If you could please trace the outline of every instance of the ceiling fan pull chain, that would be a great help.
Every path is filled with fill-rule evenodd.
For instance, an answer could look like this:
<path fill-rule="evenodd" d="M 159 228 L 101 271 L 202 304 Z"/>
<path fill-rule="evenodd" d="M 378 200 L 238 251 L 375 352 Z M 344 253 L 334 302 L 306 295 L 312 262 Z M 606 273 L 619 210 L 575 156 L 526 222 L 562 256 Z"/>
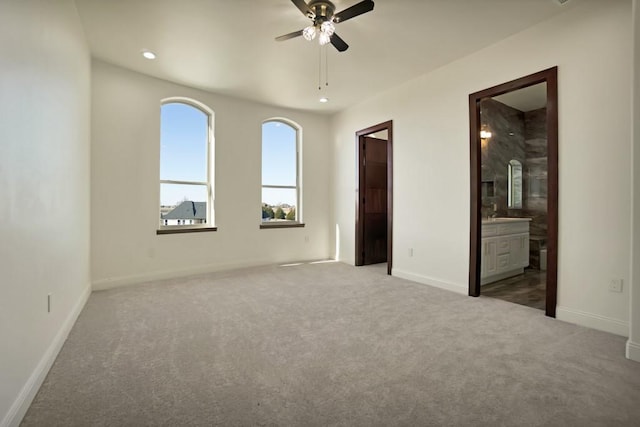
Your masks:
<path fill-rule="evenodd" d="M 321 80 L 322 60 L 322 46 L 319 45 L 319 53 L 318 80 L 318 90 L 321 91 Z"/>
<path fill-rule="evenodd" d="M 325 46 L 325 86 L 328 87 L 328 72 L 329 68 L 328 63 L 328 50 Z"/>

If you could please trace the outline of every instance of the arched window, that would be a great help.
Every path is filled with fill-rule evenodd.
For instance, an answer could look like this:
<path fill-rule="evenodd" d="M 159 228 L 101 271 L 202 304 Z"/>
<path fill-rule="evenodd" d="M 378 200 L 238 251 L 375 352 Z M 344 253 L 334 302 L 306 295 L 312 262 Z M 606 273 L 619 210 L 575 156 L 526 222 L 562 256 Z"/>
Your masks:
<path fill-rule="evenodd" d="M 301 129 L 295 124 L 284 119 L 271 119 L 264 122 L 262 127 L 262 223 L 264 227 L 274 226 L 301 225 L 301 167 L 300 163 Z"/>
<path fill-rule="evenodd" d="M 193 100 L 182 98 L 171 98 L 163 101 L 161 108 L 160 187 L 160 229 L 169 230 L 173 228 L 212 228 L 214 223 L 213 206 L 213 155 L 214 151 L 213 136 L 213 113 L 208 107 Z"/>

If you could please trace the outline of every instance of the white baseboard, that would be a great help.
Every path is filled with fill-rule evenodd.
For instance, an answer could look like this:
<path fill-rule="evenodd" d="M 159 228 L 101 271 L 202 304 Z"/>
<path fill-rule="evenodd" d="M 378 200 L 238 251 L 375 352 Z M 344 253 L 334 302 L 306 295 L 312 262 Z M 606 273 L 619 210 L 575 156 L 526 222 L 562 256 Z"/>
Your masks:
<path fill-rule="evenodd" d="M 573 309 L 567 307 L 557 306 L 556 313 L 556 318 L 563 321 L 607 332 L 626 337 L 629 335 L 629 323 L 621 320 Z"/>
<path fill-rule="evenodd" d="M 300 262 L 318 262 L 318 260 L 327 260 L 327 258 L 320 258 L 313 260 L 295 260 L 279 261 L 271 259 L 256 260 L 222 264 L 215 264 L 183 268 L 179 269 L 159 271 L 145 273 L 133 275 L 114 277 L 92 281 L 92 290 L 97 291 L 115 288 L 153 281 L 171 279 L 196 275 L 229 271 L 239 269 L 266 267 L 282 265 L 293 264 Z"/>
<path fill-rule="evenodd" d="M 630 340 L 628 340 L 626 346 L 626 357 L 631 360 L 635 361 L 640 362 L 640 345 L 639 343 L 635 343 Z"/>
<path fill-rule="evenodd" d="M 97 291 L 104 290 L 146 282 L 190 276 L 240 268 L 247 268 L 272 265 L 276 262 L 270 262 L 238 263 L 219 265 L 209 265 L 185 268 L 152 272 L 125 276 L 113 277 L 97 280 L 92 282 L 92 290 Z"/>
<path fill-rule="evenodd" d="M 465 285 L 460 285 L 451 283 L 425 276 L 409 272 L 395 268 L 392 268 L 392 275 L 401 278 L 415 282 L 439 288 L 466 295 L 468 294 L 468 287 Z"/>
<path fill-rule="evenodd" d="M 41 359 L 25 384 L 7 413 L 0 423 L 0 427 L 18 427 L 22 420 L 49 371 L 62 347 L 77 318 L 84 307 L 88 299 L 92 289 L 88 285 L 79 298 Z"/>

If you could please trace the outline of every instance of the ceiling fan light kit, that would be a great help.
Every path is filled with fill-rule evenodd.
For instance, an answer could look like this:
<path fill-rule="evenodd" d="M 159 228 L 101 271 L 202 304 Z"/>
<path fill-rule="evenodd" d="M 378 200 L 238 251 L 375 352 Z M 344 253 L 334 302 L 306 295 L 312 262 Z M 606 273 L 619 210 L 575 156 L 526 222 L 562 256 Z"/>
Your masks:
<path fill-rule="evenodd" d="M 310 41 L 314 39 L 316 35 L 316 28 L 313 26 L 309 26 L 305 28 L 302 33 L 303 37 L 307 40 Z"/>
<path fill-rule="evenodd" d="M 335 7 L 332 2 L 324 0 L 311 0 L 308 4 L 303 0 L 291 0 L 294 5 L 307 17 L 312 20 L 312 24 L 301 30 L 280 36 L 275 39 L 278 41 L 282 41 L 297 37 L 302 36 L 309 41 L 314 40 L 317 34 L 320 45 L 325 45 L 330 43 L 340 52 L 346 51 L 349 47 L 347 43 L 338 36 L 335 32 L 335 25 L 342 22 L 373 10 L 375 3 L 371 0 L 364 0 L 340 12 L 335 13 Z"/>

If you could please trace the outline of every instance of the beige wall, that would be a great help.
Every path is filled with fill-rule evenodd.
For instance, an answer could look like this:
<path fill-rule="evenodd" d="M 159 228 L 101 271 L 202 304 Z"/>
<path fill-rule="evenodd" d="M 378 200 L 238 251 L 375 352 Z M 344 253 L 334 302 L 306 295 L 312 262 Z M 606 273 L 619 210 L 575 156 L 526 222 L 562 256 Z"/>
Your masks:
<path fill-rule="evenodd" d="M 630 303 L 631 313 L 630 335 L 627 344 L 627 357 L 640 363 L 640 169 L 640 48 L 640 0 L 633 0 L 633 14 L 634 30 L 633 39 L 634 43 L 633 56 L 634 60 L 633 85 L 633 120 L 632 124 L 633 140 L 633 156 L 631 157 L 633 178 L 631 196 L 633 201 L 632 232 L 632 248 L 631 269 L 632 283 Z"/>
<path fill-rule="evenodd" d="M 18 425 L 89 293 L 89 161 L 90 55 L 73 1 L 8 0 L 0 2 L 0 195 L 0 343 L 0 426 Z M 47 294 L 52 294 L 51 313 L 47 312 Z"/>
<path fill-rule="evenodd" d="M 632 47 L 631 0 L 600 1 L 585 0 L 569 11 L 433 72 L 376 96 L 335 116 L 332 121 L 335 171 L 335 223 L 340 230 L 337 239 L 340 259 L 354 263 L 355 184 L 356 180 L 354 135 L 356 131 L 387 120 L 394 121 L 394 187 L 393 274 L 402 277 L 464 293 L 468 287 L 469 187 L 468 94 L 554 66 L 559 66 L 559 236 L 558 318 L 623 335 L 628 335 L 629 309 L 629 285 L 620 293 L 608 292 L 610 279 L 621 278 L 627 285 L 630 279 L 631 169 L 631 137 L 630 92 Z"/>
<path fill-rule="evenodd" d="M 331 161 L 327 117 L 268 106 L 222 96 L 162 81 L 94 60 L 92 71 L 92 176 L 91 183 L 92 229 L 92 275 L 94 290 L 153 279 L 245 266 L 302 260 L 325 259 L 329 256 L 329 206 Z M 217 232 L 157 235 L 159 196 L 159 168 L 160 104 L 162 99 L 175 96 L 188 97 L 204 103 L 215 112 L 215 199 Z M 261 125 L 264 119 L 283 116 L 302 126 L 303 210 L 304 228 L 260 230 L 261 214 Z"/>

